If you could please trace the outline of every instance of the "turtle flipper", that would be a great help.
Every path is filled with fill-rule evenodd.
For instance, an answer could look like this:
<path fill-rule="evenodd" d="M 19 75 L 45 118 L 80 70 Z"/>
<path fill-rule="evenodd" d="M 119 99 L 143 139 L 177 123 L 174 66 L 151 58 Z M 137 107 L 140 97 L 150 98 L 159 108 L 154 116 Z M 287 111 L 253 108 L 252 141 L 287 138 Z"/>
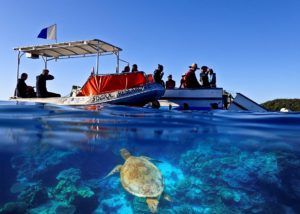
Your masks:
<path fill-rule="evenodd" d="M 158 160 L 145 156 L 140 156 L 140 158 L 143 158 L 149 161 L 155 162 L 162 163 L 162 161 Z"/>
<path fill-rule="evenodd" d="M 112 175 L 118 172 L 120 172 L 122 165 L 118 165 L 116 166 L 112 169 L 110 173 L 109 173 L 104 177 L 101 179 L 103 180 Z"/>
<path fill-rule="evenodd" d="M 147 197 L 146 202 L 152 214 L 153 213 L 157 213 L 157 209 L 158 205 L 159 202 L 157 198 L 148 198 Z"/>

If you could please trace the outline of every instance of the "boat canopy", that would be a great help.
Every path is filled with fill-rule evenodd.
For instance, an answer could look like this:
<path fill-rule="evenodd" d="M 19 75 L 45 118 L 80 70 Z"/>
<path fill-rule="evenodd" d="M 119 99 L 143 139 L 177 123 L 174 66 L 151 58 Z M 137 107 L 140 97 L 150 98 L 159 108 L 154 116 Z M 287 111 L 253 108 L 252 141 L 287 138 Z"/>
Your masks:
<path fill-rule="evenodd" d="M 86 40 L 69 42 L 55 43 L 51 44 L 34 46 L 20 47 L 14 48 L 15 51 L 18 51 L 17 77 L 18 80 L 19 76 L 20 64 L 22 56 L 26 54 L 26 57 L 33 59 L 42 58 L 45 65 L 45 70 L 47 67 L 47 63 L 52 60 L 64 59 L 86 57 L 91 57 L 96 56 L 97 61 L 96 62 L 96 74 L 98 74 L 99 68 L 99 56 L 106 55 L 116 55 L 117 61 L 116 72 L 119 73 L 119 61 L 127 62 L 119 58 L 119 52 L 123 50 L 118 47 L 98 39 L 94 39 L 92 40 Z"/>
<path fill-rule="evenodd" d="M 93 55 L 114 54 L 118 54 L 122 49 L 120 48 L 98 39 L 94 39 L 92 40 L 88 40 L 68 42 L 50 44 L 46 45 L 32 46 L 24 47 L 20 47 L 14 48 L 14 50 L 28 54 L 32 56 L 38 56 L 50 58 L 57 59 L 63 58 L 80 57 L 88 55 Z"/>

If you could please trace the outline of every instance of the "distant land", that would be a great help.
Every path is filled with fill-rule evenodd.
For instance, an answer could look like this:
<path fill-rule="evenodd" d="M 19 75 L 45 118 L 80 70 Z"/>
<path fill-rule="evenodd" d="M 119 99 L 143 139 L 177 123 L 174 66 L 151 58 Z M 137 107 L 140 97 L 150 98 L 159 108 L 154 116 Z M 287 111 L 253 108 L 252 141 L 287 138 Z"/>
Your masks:
<path fill-rule="evenodd" d="M 271 111 L 280 111 L 281 108 L 285 108 L 289 109 L 293 111 L 300 111 L 300 99 L 273 99 L 275 100 L 268 101 L 264 103 L 260 104 L 263 106 L 267 109 Z"/>

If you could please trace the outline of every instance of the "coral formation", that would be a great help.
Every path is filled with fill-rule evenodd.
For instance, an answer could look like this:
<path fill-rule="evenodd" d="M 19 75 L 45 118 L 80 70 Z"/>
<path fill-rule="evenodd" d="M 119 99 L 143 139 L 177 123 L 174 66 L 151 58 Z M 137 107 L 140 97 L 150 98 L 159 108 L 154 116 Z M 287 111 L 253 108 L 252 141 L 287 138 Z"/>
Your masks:
<path fill-rule="evenodd" d="M 243 149 L 231 145 L 220 147 L 213 143 L 203 143 L 195 145 L 172 154 L 168 154 L 169 160 L 162 158 L 163 162 L 154 162 L 164 177 L 164 192 L 171 196 L 172 202 L 163 201 L 163 196 L 159 199 L 158 213 L 169 214 L 189 213 L 193 214 L 228 213 L 272 213 L 275 209 L 279 213 L 296 213 L 300 208 L 300 160 L 298 155 L 287 152 L 280 152 L 265 150 L 257 150 Z M 17 172 L 17 179 L 10 187 L 11 194 L 15 196 L 16 200 L 4 203 L 0 209 L 0 213 L 64 213 L 68 214 L 79 213 L 130 213 L 142 214 L 150 213 L 144 198 L 135 197 L 127 193 L 122 187 L 118 176 L 113 176 L 106 180 L 102 180 L 103 169 L 111 166 L 101 167 L 97 160 L 88 160 L 98 162 L 93 165 L 96 171 L 87 175 L 91 170 L 82 168 L 81 162 L 86 156 L 58 150 L 51 149 L 43 151 L 35 151 L 30 155 L 16 155 L 11 161 L 12 166 Z M 113 165 L 119 162 L 119 154 L 108 153 Z M 78 157 L 77 161 L 63 163 L 71 157 Z M 156 159 L 160 159 L 158 154 Z"/>
<path fill-rule="evenodd" d="M 42 149 L 34 147 L 30 153 L 23 154 L 14 156 L 11 160 L 11 164 L 13 168 L 17 170 L 18 174 L 17 175 L 17 181 L 41 179 L 46 183 L 50 183 L 54 180 L 50 179 L 57 173 L 64 168 L 64 163 L 70 156 L 74 154 L 74 151 L 69 151 L 59 150 L 52 148 L 46 148 Z"/>
<path fill-rule="evenodd" d="M 110 212 L 119 214 L 126 213 L 130 214 L 133 213 L 131 202 L 132 201 L 132 197 L 127 193 L 125 191 L 122 187 L 120 181 L 120 179 L 116 177 L 112 177 L 111 179 L 108 179 L 104 181 L 100 184 L 102 190 L 99 195 L 99 205 L 96 211 L 95 212 L 100 214 L 101 213 L 106 213 Z"/>
<path fill-rule="evenodd" d="M 52 188 L 49 188 L 48 193 L 50 198 L 56 201 L 64 202 L 68 205 L 74 204 L 77 211 L 86 212 L 90 212 L 94 210 L 97 206 L 97 198 L 94 193 L 89 187 L 82 184 L 80 178 L 81 178 L 79 169 L 72 168 L 64 170 L 59 173 L 56 178 L 58 182 L 56 186 Z"/>
<path fill-rule="evenodd" d="M 26 203 L 22 202 L 9 202 L 5 204 L 4 205 L 0 210 L 0 213 L 3 214 L 22 214 L 26 213 L 27 209 L 28 209 L 28 205 Z"/>

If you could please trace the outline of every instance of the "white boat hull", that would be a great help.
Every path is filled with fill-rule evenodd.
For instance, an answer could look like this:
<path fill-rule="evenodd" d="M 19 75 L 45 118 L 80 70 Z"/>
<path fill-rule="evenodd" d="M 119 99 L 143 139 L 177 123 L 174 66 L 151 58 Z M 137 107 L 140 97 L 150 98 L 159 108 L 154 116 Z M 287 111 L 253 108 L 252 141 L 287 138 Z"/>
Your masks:
<path fill-rule="evenodd" d="M 138 106 L 142 106 L 149 102 L 157 100 L 164 94 L 164 88 L 159 84 L 147 84 L 147 85 L 140 87 L 133 88 L 96 95 L 90 96 L 59 97 L 47 98 L 11 98 L 11 100 L 21 102 L 49 103 L 51 104 L 73 106 L 77 106 L 94 105 L 106 103 L 116 104 L 120 104 Z"/>
<path fill-rule="evenodd" d="M 163 97 L 161 97 L 159 101 L 161 106 L 169 107 L 177 109 L 181 109 L 202 110 L 221 109 L 223 109 L 223 89 L 221 88 L 202 88 L 198 89 L 167 89 Z"/>

